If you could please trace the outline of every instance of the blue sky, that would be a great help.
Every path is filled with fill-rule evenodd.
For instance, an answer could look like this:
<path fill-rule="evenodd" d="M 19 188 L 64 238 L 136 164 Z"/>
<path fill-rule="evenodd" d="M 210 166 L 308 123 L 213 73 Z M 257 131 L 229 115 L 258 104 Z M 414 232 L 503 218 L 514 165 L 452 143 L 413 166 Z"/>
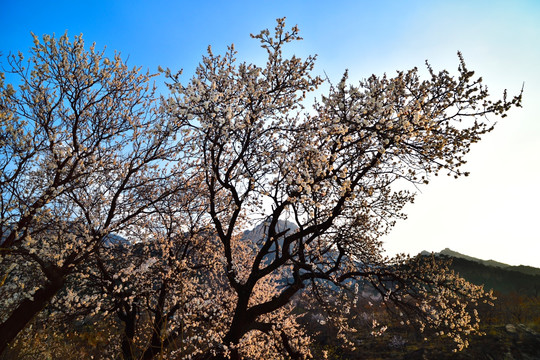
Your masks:
<path fill-rule="evenodd" d="M 187 77 L 192 73 L 210 43 L 215 53 L 222 52 L 228 44 L 235 43 L 239 60 L 258 61 L 264 60 L 264 53 L 248 35 L 264 28 L 273 28 L 277 17 L 286 17 L 289 25 L 298 24 L 304 40 L 290 49 L 298 55 L 319 54 L 315 73 L 326 74 L 336 82 L 348 67 L 352 83 L 370 75 L 422 66 L 427 58 L 435 69 L 457 70 L 456 51 L 462 51 L 468 66 L 484 79 L 494 96 L 499 96 L 506 87 L 511 95 L 517 93 L 525 82 L 523 109 L 512 110 L 508 118 L 499 121 L 495 131 L 473 147 L 466 167 L 473 175 L 456 181 L 442 178 L 423 188 L 415 203 L 405 208 L 410 219 L 399 223 L 391 234 L 384 239 L 389 253 L 401 252 L 416 253 L 422 250 L 438 251 L 446 247 L 473 256 L 493 259 L 516 265 L 523 264 L 540 267 L 540 158 L 540 1 L 481 1 L 454 0 L 450 1 L 278 1 L 31 1 L 0 0 L 0 22 L 4 28 L 0 35 L 0 51 L 5 57 L 9 52 L 26 51 L 32 46 L 31 31 L 38 35 L 67 32 L 71 36 L 83 33 L 87 45 L 95 41 L 98 49 L 107 46 L 107 51 L 119 50 L 125 59 L 129 55 L 129 64 L 155 72 L 158 65 L 176 70 L 183 68 Z"/>

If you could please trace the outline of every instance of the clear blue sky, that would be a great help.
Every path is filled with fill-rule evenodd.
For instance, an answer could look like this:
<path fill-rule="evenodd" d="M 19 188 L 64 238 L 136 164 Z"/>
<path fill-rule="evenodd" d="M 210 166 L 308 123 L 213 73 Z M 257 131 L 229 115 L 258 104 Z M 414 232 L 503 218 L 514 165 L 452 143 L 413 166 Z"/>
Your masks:
<path fill-rule="evenodd" d="M 385 241 L 389 253 L 401 252 L 416 253 L 422 250 L 438 251 L 446 247 L 470 255 L 515 264 L 540 265 L 540 118 L 540 1 L 457 0 L 431 1 L 292 1 L 52 1 L 17 1 L 0 0 L 0 53 L 6 54 L 20 50 L 24 52 L 32 45 L 31 31 L 38 35 L 67 32 L 70 36 L 83 33 L 86 43 L 96 42 L 98 48 L 120 51 L 130 64 L 156 71 L 158 65 L 191 74 L 210 43 L 215 52 L 222 52 L 228 44 L 235 43 L 241 60 L 258 61 L 265 55 L 248 35 L 275 25 L 275 18 L 285 16 L 289 25 L 298 24 L 305 40 L 294 47 L 296 55 L 319 54 L 317 72 L 337 81 L 345 69 L 349 68 L 351 82 L 372 75 L 423 65 L 427 58 L 436 70 L 446 68 L 453 71 L 457 68 L 456 50 L 461 50 L 469 67 L 482 76 L 494 95 L 499 95 L 506 87 L 512 95 L 525 83 L 524 108 L 512 111 L 485 140 L 473 147 L 467 168 L 473 174 L 469 178 L 457 180 L 439 179 L 423 189 L 416 202 L 405 209 L 410 219 L 399 223 Z"/>

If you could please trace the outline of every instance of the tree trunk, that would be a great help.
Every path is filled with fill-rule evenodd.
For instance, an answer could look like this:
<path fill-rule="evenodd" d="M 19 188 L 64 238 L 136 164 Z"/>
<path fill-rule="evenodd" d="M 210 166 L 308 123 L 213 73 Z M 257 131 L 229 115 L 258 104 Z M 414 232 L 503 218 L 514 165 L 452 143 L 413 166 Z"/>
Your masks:
<path fill-rule="evenodd" d="M 124 333 L 122 338 L 121 347 L 122 352 L 124 360 L 130 360 L 134 359 L 133 339 L 135 335 L 136 317 L 136 311 L 126 311 L 127 315 L 123 317 L 119 315 L 120 319 L 124 322 Z"/>
<path fill-rule="evenodd" d="M 223 340 L 223 344 L 238 344 L 240 340 L 249 326 L 249 319 L 246 318 L 246 313 L 249 296 L 245 293 L 240 293 L 238 298 L 234 315 L 230 327 Z M 220 351 L 213 355 L 211 351 L 206 352 L 195 356 L 193 360 L 240 360 L 241 358 L 237 349 L 232 349 L 230 353 L 229 357 L 225 357 L 224 353 Z"/>
<path fill-rule="evenodd" d="M 251 322 L 255 319 L 247 319 L 247 312 L 250 292 L 244 293 L 239 293 L 235 312 L 231 324 L 227 333 L 224 339 L 224 344 L 231 344 L 235 345 L 239 343 L 240 340 L 245 333 L 247 328 L 251 325 Z M 231 349 L 230 360 L 239 360 L 240 356 L 237 349 Z"/>
<path fill-rule="evenodd" d="M 65 282 L 65 276 L 59 275 L 51 281 L 48 281 L 43 287 L 37 290 L 32 299 L 27 299 L 23 300 L 5 321 L 0 324 L 0 354 L 2 354 L 10 343 L 14 340 L 20 331 L 24 329 L 29 322 L 45 307 L 54 296 L 63 286 Z"/>

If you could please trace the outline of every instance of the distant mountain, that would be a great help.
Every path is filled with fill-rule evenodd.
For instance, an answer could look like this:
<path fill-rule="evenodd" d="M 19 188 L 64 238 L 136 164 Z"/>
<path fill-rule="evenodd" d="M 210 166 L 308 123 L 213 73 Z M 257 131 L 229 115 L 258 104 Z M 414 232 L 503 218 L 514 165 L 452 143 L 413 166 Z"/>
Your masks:
<path fill-rule="evenodd" d="M 540 276 L 540 269 L 538 268 L 532 267 L 530 266 L 520 265 L 518 266 L 510 266 L 509 269 L 520 272 L 525 274 L 534 275 Z"/>
<path fill-rule="evenodd" d="M 509 293 L 514 292 L 534 296 L 540 295 L 540 269 L 523 265 L 517 266 L 513 266 L 492 260 L 484 260 L 462 254 L 446 248 L 440 252 L 434 254 L 435 256 L 452 259 L 451 269 L 467 280 L 478 285 L 484 285 L 485 289 L 492 289 L 504 293 Z M 432 254 L 428 252 L 424 251 L 420 255 L 427 256 Z"/>
<path fill-rule="evenodd" d="M 492 260 L 484 260 L 459 253 L 448 248 L 446 248 L 437 254 L 453 257 L 466 259 L 472 261 L 478 262 L 488 266 L 493 266 L 502 268 L 506 268 L 510 267 L 510 265 Z"/>
<path fill-rule="evenodd" d="M 519 272 L 526 274 L 533 275 L 540 275 L 540 268 L 533 267 L 524 265 L 514 266 L 493 260 L 485 260 L 473 257 L 459 253 L 448 248 L 446 248 L 441 251 L 433 254 L 437 255 L 442 255 L 450 257 L 459 258 L 468 260 L 483 264 L 487 266 L 491 266 Z M 422 251 L 421 255 L 430 255 L 432 254 L 426 251 Z"/>
<path fill-rule="evenodd" d="M 251 230 L 244 231 L 243 236 L 244 239 L 248 239 L 253 241 L 256 246 L 261 247 L 266 240 L 266 236 L 268 232 L 269 222 L 263 221 Z M 289 233 L 295 231 L 299 227 L 297 225 L 289 221 L 285 220 L 278 220 L 276 226 L 276 233 L 284 232 Z M 275 244 L 271 244 L 273 245 L 268 249 L 268 254 L 263 258 L 263 262 L 271 262 L 275 257 L 276 248 Z M 283 244 L 283 237 L 278 238 L 278 246 L 281 248 Z"/>
<path fill-rule="evenodd" d="M 131 242 L 125 238 L 119 235 L 110 233 L 112 234 L 110 234 L 106 235 L 103 240 L 103 245 L 106 247 L 118 246 L 123 247 L 127 247 L 131 245 Z"/>
<path fill-rule="evenodd" d="M 264 238 L 268 230 L 269 222 L 262 222 L 254 228 L 250 230 L 246 230 L 243 235 L 244 238 L 253 240 L 257 242 Z M 294 231 L 299 228 L 296 224 L 286 220 L 278 220 L 276 226 L 276 230 L 279 232 L 287 230 L 287 232 Z"/>

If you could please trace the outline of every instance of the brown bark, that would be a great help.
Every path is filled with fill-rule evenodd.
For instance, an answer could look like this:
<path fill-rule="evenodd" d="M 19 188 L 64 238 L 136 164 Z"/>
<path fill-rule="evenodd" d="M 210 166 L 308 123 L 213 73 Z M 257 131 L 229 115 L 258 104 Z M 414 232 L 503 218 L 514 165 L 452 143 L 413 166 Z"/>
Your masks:
<path fill-rule="evenodd" d="M 5 321 L 0 324 L 0 355 L 4 352 L 7 347 L 26 326 L 49 302 L 54 296 L 63 286 L 65 282 L 65 277 L 58 273 L 53 279 L 45 283 L 43 287 L 37 290 L 32 299 L 27 299 L 23 300 Z"/>
<path fill-rule="evenodd" d="M 124 321 L 124 331 L 121 343 L 121 347 L 122 353 L 124 360 L 130 360 L 134 359 L 134 346 L 133 341 L 135 334 L 136 326 L 137 310 L 134 305 L 132 308 L 128 304 L 124 303 L 124 309 L 118 310 L 118 316 L 123 323 Z"/>

